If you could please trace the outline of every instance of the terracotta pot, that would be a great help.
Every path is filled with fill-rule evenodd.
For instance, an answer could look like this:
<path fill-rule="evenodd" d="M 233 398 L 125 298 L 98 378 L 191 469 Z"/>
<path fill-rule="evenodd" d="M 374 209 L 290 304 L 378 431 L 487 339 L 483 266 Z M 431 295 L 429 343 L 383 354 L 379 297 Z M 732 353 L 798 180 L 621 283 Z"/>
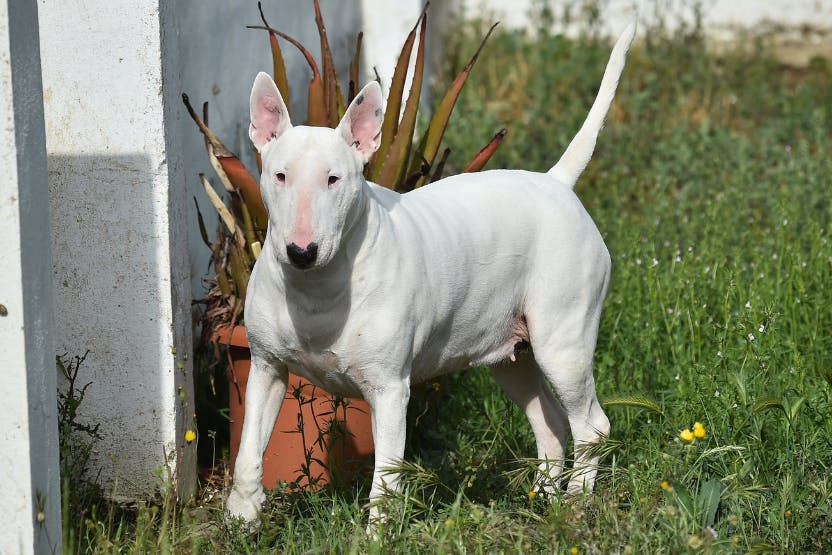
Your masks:
<path fill-rule="evenodd" d="M 372 468 L 374 451 L 369 405 L 361 399 L 345 398 L 345 403 L 337 406 L 333 415 L 333 396 L 302 378 L 290 373 L 287 392 L 263 458 L 263 486 L 273 489 L 278 481 L 291 482 L 297 480 L 300 487 L 310 487 L 309 476 L 313 478 L 311 486 L 318 487 L 335 481 L 341 483 L 351 481 L 360 473 Z M 244 416 L 245 392 L 251 361 L 244 325 L 219 329 L 213 338 L 221 344 L 228 345 L 232 365 L 228 372 L 229 391 L 231 460 L 232 468 L 238 453 Z M 302 470 L 308 459 L 309 465 L 308 471 Z M 299 426 L 303 426 L 303 434 L 299 430 Z"/>

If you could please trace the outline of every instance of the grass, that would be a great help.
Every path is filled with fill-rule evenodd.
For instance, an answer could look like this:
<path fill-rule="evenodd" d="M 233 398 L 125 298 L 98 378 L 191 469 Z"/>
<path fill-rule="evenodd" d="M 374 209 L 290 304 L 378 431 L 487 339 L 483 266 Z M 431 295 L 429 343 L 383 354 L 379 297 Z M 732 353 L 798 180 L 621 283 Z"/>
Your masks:
<path fill-rule="evenodd" d="M 831 149 L 832 73 L 826 60 L 816 59 L 805 69 L 782 67 L 755 44 L 720 56 L 707 53 L 698 27 L 669 32 L 656 28 L 640 32 L 647 42 L 634 48 L 593 160 L 576 189 L 605 237 L 615 264 L 596 355 L 596 382 L 612 426 L 594 495 L 578 500 L 541 494 L 532 489 L 534 442 L 526 421 L 481 369 L 457 374 L 415 391 L 412 399 L 404 490 L 389 501 L 390 519 L 377 543 L 363 534 L 368 484 L 309 493 L 271 493 L 262 531 L 252 536 L 221 524 L 221 490 L 209 483 L 197 504 L 178 508 L 164 499 L 135 509 L 101 504 L 87 507 L 77 522 L 73 552 L 177 552 L 398 553 L 521 553 L 820 553 L 832 551 L 832 331 Z M 576 131 L 594 97 L 610 48 L 591 27 L 581 40 L 503 31 L 492 39 L 466 86 L 446 138 L 446 146 L 465 153 L 477 148 L 468 138 L 485 136 L 506 125 L 510 133 L 490 166 L 548 170 Z M 478 34 L 475 23 L 456 35 L 450 53 L 469 51 Z M 698 421 L 707 433 L 689 445 L 678 435 Z"/>

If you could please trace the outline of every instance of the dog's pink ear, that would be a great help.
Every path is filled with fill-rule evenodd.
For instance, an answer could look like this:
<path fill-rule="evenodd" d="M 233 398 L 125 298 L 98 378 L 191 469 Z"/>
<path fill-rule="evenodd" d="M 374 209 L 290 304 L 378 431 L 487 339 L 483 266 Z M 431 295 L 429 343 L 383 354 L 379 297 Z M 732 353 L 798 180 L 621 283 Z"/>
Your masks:
<path fill-rule="evenodd" d="M 380 141 L 383 112 L 381 88 L 377 82 L 369 82 L 358 94 L 348 108 L 339 124 L 337 129 L 341 134 L 347 144 L 355 148 L 364 163 L 368 161 L 372 155 L 379 147 Z"/>
<path fill-rule="evenodd" d="M 260 72 L 255 79 L 250 96 L 250 114 L 251 122 L 248 135 L 259 152 L 269 140 L 278 137 L 292 127 L 287 108 L 277 87 L 271 77 L 266 73 Z"/>

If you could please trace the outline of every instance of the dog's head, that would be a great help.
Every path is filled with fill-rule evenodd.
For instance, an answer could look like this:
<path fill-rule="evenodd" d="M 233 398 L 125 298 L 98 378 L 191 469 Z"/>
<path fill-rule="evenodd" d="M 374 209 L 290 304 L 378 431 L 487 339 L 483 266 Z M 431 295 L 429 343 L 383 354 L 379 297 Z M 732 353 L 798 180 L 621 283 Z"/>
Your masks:
<path fill-rule="evenodd" d="M 292 126 L 284 101 L 271 77 L 261 71 L 255 79 L 250 98 L 250 138 L 262 156 L 261 193 L 269 215 L 269 233 L 281 262 L 302 269 L 325 266 L 334 256 L 354 220 L 362 199 L 363 167 L 379 145 L 383 111 L 381 91 L 378 83 L 370 82 L 354 99 L 336 129 L 322 127 Z"/>

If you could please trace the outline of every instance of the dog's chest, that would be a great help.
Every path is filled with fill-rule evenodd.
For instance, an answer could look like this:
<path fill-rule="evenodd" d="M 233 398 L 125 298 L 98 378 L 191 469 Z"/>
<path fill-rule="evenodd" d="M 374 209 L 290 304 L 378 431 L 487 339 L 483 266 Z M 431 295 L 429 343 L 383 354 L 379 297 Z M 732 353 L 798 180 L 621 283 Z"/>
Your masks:
<path fill-rule="evenodd" d="M 314 384 L 330 392 L 350 396 L 363 396 L 363 389 L 362 376 L 351 367 L 343 363 L 342 359 L 334 351 L 326 350 L 316 352 L 289 348 L 284 350 L 284 361 L 292 372 L 305 378 Z"/>

